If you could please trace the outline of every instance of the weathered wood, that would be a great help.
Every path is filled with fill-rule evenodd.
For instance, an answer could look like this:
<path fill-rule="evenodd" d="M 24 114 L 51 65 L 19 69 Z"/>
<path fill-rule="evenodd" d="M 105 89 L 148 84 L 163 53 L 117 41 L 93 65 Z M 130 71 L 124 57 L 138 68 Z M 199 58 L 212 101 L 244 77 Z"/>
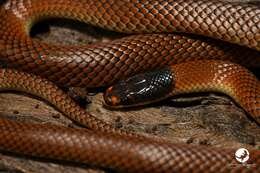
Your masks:
<path fill-rule="evenodd" d="M 97 117 L 117 126 L 117 127 L 142 133 L 154 134 L 165 137 L 175 142 L 180 142 L 221 147 L 238 148 L 242 147 L 251 148 L 255 148 L 260 147 L 260 128 L 252 121 L 248 119 L 245 112 L 230 99 L 227 96 L 212 94 L 197 95 L 189 98 L 181 98 L 169 100 L 156 104 L 134 109 L 116 110 L 109 110 L 103 107 L 102 102 L 102 92 L 95 95 L 86 97 L 92 102 L 87 106 L 87 110 Z M 58 125 L 78 127 L 44 101 L 19 93 L 0 93 L 0 116 L 15 119 L 19 121 L 25 121 L 41 123 L 53 123 Z M 109 41 L 111 37 L 116 37 L 119 35 L 109 32 L 104 34 L 103 31 L 83 24 L 76 24 L 77 28 L 71 29 L 75 24 L 70 21 L 64 21 L 57 20 L 46 23 L 50 24 L 50 32 L 35 35 L 47 42 L 60 43 L 64 44 L 65 37 L 65 44 L 83 43 L 97 41 Z M 13 172 L 35 172 L 39 173 L 52 172 L 75 172 L 79 173 L 84 172 L 105 172 L 103 171 L 81 165 L 76 165 L 60 162 L 59 163 L 48 160 L 39 160 L 7 154 L 0 154 L 0 171 Z M 40 28 L 45 28 L 46 25 L 42 24 L 37 26 L 34 31 L 38 32 Z"/>

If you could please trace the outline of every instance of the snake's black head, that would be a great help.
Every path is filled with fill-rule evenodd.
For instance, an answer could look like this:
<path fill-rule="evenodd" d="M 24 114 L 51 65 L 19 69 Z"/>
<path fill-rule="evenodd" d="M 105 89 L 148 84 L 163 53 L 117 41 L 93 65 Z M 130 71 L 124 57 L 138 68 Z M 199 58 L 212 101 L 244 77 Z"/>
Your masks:
<path fill-rule="evenodd" d="M 174 85 L 174 79 L 172 73 L 170 69 L 161 69 L 163 70 L 158 70 L 141 74 L 139 74 L 125 80 L 120 81 L 115 85 L 107 89 L 104 95 L 105 105 L 114 108 L 129 107 L 142 105 L 152 103 L 163 99 L 169 96 L 171 92 Z"/>

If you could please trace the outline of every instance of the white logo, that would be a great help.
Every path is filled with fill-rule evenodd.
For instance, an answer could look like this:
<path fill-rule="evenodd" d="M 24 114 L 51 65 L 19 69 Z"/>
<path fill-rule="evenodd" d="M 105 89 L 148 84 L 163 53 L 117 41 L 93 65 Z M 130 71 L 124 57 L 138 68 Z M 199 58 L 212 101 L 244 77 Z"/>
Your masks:
<path fill-rule="evenodd" d="M 247 149 L 243 148 L 239 148 L 235 153 L 235 157 L 237 161 L 241 163 L 246 163 L 244 162 L 248 161 L 249 157 L 249 151 Z"/>

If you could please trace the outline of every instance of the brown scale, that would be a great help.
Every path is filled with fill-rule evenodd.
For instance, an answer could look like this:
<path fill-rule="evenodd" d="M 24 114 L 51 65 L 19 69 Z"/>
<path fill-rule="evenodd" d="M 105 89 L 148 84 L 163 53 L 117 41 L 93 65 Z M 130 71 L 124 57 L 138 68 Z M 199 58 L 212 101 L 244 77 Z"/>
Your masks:
<path fill-rule="evenodd" d="M 206 60 L 204 61 L 196 61 L 172 66 L 172 71 L 174 75 L 175 79 L 175 83 L 173 91 L 170 95 L 174 95 L 187 93 L 198 92 L 207 92 L 212 91 L 225 93 L 231 97 L 249 113 L 256 121 L 260 123 L 260 111 L 259 107 L 260 99 L 260 87 L 258 79 L 253 75 L 246 69 L 241 66 L 232 63 L 212 60 Z"/>
<path fill-rule="evenodd" d="M 61 85 L 93 87 L 108 85 L 118 80 L 137 73 L 178 63 L 187 62 L 182 66 L 188 66 L 192 69 L 200 67 L 190 62 L 191 60 L 214 59 L 227 60 L 247 66 L 259 67 L 260 49 L 260 36 L 259 7 L 252 5 L 218 1 L 196 0 L 159 0 L 155 1 L 141 0 L 43 0 L 8 0 L 0 6 L 0 59 L 8 62 L 8 66 L 17 68 L 43 76 Z M 72 119 L 86 125 L 90 128 L 108 133 L 101 133 L 84 130 L 67 129 L 54 126 L 26 124 L 0 119 L 0 145 L 2 150 L 63 160 L 71 160 L 125 171 L 138 172 L 189 172 L 193 171 L 204 172 L 229 171 L 227 164 L 233 161 L 233 150 L 223 150 L 204 147 L 165 143 L 142 138 L 114 128 L 101 121 L 94 118 L 76 105 L 71 99 L 51 83 L 32 75 L 11 70 L 1 70 L 1 88 L 20 90 L 41 96 L 52 103 L 66 115 Z M 35 22 L 51 17 L 58 17 L 74 19 L 107 29 L 129 33 L 152 33 L 148 35 L 131 36 L 113 41 L 110 45 L 99 43 L 89 46 L 60 46 L 46 44 L 30 38 L 29 33 L 32 26 Z M 243 70 L 238 72 L 248 80 L 239 82 L 232 72 L 238 68 L 231 64 L 229 72 L 230 79 L 226 79 L 223 88 L 229 90 L 230 86 L 242 86 L 242 90 L 228 93 L 246 110 L 259 120 L 259 101 L 255 102 L 247 99 L 254 94 L 259 100 L 259 85 L 254 88 L 252 75 Z M 209 80 L 217 70 L 213 67 L 206 74 L 200 68 L 198 72 L 206 75 L 204 79 L 193 74 L 194 79 L 202 80 L 200 85 L 195 84 L 193 80 L 178 80 L 177 87 L 183 86 L 197 90 L 210 85 Z M 159 32 L 171 32 L 176 31 L 201 35 L 218 39 L 225 42 L 217 42 L 207 38 L 200 38 L 195 36 L 168 34 L 159 34 Z M 259 151 L 250 151 L 250 163 L 260 164 L 260 156 Z M 259 172 L 259 168 L 244 169 L 240 167 L 234 167 L 232 172 Z M 173 70 L 178 75 L 182 75 L 183 71 L 177 71 L 182 65 Z M 245 87 L 251 89 L 248 93 L 243 92 Z M 221 71 L 221 75 L 225 75 L 224 67 Z M 215 81 L 223 81 L 220 76 Z M 73 145 L 68 144 L 67 141 L 72 141 Z"/>

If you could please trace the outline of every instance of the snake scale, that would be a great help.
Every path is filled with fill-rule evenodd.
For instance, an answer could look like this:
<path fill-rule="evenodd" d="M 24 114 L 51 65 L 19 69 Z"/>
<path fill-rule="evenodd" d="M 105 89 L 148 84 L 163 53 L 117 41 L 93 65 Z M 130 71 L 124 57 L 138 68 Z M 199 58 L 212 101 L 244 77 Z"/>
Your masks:
<path fill-rule="evenodd" d="M 110 168 L 125 172 L 252 172 L 259 172 L 260 156 L 260 150 L 250 150 L 249 168 L 238 166 L 232 167 L 232 163 L 236 163 L 233 149 L 224 149 L 173 143 L 151 139 L 117 129 L 94 117 L 76 104 L 72 99 L 54 84 L 66 86 L 77 86 L 90 88 L 110 85 L 121 79 L 149 70 L 170 66 L 170 72 L 174 74 L 176 85 L 173 95 L 185 92 L 217 90 L 230 95 L 239 104 L 259 123 L 260 111 L 260 92 L 259 81 L 246 69 L 238 64 L 248 67 L 260 67 L 260 9 L 257 5 L 226 2 L 217 0 L 80 0 L 7 0 L 1 3 L 0 12 L 0 60 L 6 62 L 8 67 L 0 69 L 0 90 L 18 90 L 42 97 L 54 105 L 69 118 L 88 127 L 88 129 L 77 129 L 48 125 L 22 123 L 4 119 L 0 119 L 0 150 L 32 156 L 79 162 L 106 168 Z M 48 18 L 67 18 L 80 21 L 109 30 L 140 35 L 132 35 L 106 43 L 98 43 L 91 45 L 61 46 L 45 43 L 30 37 L 30 29 L 35 23 Z M 181 32 L 176 34 L 171 32 Z"/>

